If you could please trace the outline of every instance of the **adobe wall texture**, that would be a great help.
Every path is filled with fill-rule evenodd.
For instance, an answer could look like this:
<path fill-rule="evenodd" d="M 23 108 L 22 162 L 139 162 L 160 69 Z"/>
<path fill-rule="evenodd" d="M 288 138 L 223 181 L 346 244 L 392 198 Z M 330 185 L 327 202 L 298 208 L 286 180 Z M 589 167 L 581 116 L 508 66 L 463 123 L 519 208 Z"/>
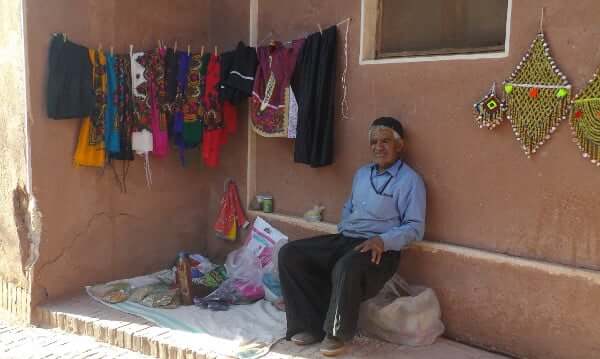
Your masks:
<path fill-rule="evenodd" d="M 180 49 L 190 44 L 193 51 L 200 51 L 200 46 L 230 48 L 235 45 L 233 39 L 248 39 L 248 8 L 236 8 L 239 21 L 229 25 L 226 32 L 221 30 L 222 23 L 212 22 L 210 12 L 233 7 L 233 1 L 128 1 L 60 0 L 56 1 L 28 0 L 26 4 L 26 21 L 31 93 L 31 143 L 33 178 L 33 189 L 44 217 L 40 259 L 35 269 L 34 303 L 70 294 L 81 289 L 85 285 L 137 275 L 165 268 L 173 261 L 178 251 L 188 250 L 216 256 L 232 247 L 215 239 L 212 228 L 226 177 L 232 177 L 244 189 L 246 128 L 243 120 L 239 130 L 223 148 L 220 168 L 210 169 L 202 166 L 199 149 L 186 152 L 187 165 L 184 169 L 179 162 L 175 148 L 166 159 L 151 158 L 153 184 L 151 189 L 146 188 L 143 161 L 140 156 L 131 164 L 127 180 L 127 193 L 121 193 L 112 169 L 74 168 L 72 162 L 80 120 L 52 120 L 47 118 L 45 108 L 45 90 L 47 74 L 47 55 L 50 37 L 53 32 L 65 32 L 72 41 L 91 47 L 114 48 L 117 53 L 128 52 L 129 43 L 139 50 L 155 47 L 158 39 L 171 45 L 176 40 Z M 121 175 L 121 163 L 117 161 L 115 167 Z"/>
<path fill-rule="evenodd" d="M 21 0 L 0 0 L 0 13 L 3 17 L 0 26 L 0 197 L 0 318 L 15 320 L 27 320 L 29 313 L 28 304 L 29 278 L 23 266 L 29 260 L 29 238 L 26 225 L 27 211 L 26 189 L 27 184 L 26 121 L 27 112 L 25 52 L 24 50 Z"/>
<path fill-rule="evenodd" d="M 257 190 L 273 194 L 277 212 L 300 215 L 318 201 L 326 206 L 326 221 L 337 223 L 343 203 L 349 193 L 353 174 L 358 167 L 370 161 L 367 134 L 368 125 L 377 117 L 387 115 L 399 117 L 407 130 L 407 162 L 423 175 L 428 191 L 427 239 L 586 268 L 600 269 L 600 223 L 597 219 L 600 208 L 600 170 L 583 158 L 572 140 L 568 123 L 564 120 L 552 138 L 532 159 L 526 159 L 507 122 L 492 132 L 477 128 L 473 123 L 472 105 L 486 93 L 493 81 L 500 83 L 511 74 L 538 31 L 541 8 L 545 8 L 544 29 L 555 59 L 577 91 L 586 83 L 600 63 L 600 50 L 594 45 L 600 37 L 600 29 L 597 25 L 600 3 L 590 0 L 569 3 L 557 0 L 532 1 L 513 1 L 510 38 L 510 54 L 507 58 L 474 60 L 372 65 L 359 66 L 360 22 L 360 1 L 333 0 L 326 3 L 309 0 L 289 1 L 283 6 L 277 0 L 261 0 L 259 10 L 259 40 L 272 31 L 276 38 L 288 40 L 318 31 L 317 24 L 326 27 L 348 17 L 353 17 L 349 39 L 348 95 L 351 119 L 340 120 L 338 98 L 335 128 L 335 165 L 314 170 L 305 165 L 293 163 L 293 142 L 285 139 L 257 138 Z M 338 76 L 343 64 L 342 43 L 346 25 L 339 27 Z"/>

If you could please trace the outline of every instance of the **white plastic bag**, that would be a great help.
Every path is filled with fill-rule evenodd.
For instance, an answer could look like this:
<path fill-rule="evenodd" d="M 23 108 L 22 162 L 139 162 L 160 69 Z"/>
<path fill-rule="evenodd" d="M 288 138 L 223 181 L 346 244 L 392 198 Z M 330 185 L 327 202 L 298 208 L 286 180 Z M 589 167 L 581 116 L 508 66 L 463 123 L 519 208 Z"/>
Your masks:
<path fill-rule="evenodd" d="M 409 285 L 396 273 L 376 296 L 364 302 L 361 306 L 359 318 L 359 328 L 368 335 L 396 344 L 413 346 L 430 345 L 444 332 L 445 328 L 441 320 L 441 310 L 437 297 L 431 288 Z"/>
<path fill-rule="evenodd" d="M 247 247 L 243 247 L 230 253 L 227 257 L 225 265 L 228 277 L 216 290 L 204 298 L 205 301 L 218 301 L 230 304 L 240 304 L 251 303 L 264 297 L 264 292 L 262 282 L 262 270 L 259 257 L 258 259 Z"/>

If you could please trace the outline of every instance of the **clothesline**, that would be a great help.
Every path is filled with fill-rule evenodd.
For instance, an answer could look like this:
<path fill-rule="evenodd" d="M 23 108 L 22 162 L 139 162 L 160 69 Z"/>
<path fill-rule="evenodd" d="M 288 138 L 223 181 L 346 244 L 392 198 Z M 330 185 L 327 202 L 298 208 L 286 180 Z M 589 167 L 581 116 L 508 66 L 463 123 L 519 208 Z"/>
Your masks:
<path fill-rule="evenodd" d="M 161 39 L 157 40 L 158 48 L 164 48 L 168 47 L 165 41 L 164 43 Z M 334 26 L 339 26 L 345 24 L 353 19 L 349 17 L 339 22 Z M 270 38 L 273 34 L 272 30 L 259 44 L 262 44 L 266 40 Z M 132 54 L 135 47 L 132 43 L 129 46 L 129 53 Z M 114 56 L 114 46 L 111 45 L 109 48 L 110 54 Z M 177 52 L 178 42 L 177 39 L 173 45 L 173 49 Z M 214 45 L 214 51 L 215 55 L 218 55 L 218 51 L 219 47 Z M 67 34 L 63 32 L 62 35 L 65 41 L 69 40 Z M 187 50 L 188 54 L 191 54 L 191 45 L 187 44 Z M 319 30 L 322 34 L 322 28 L 320 24 L 316 24 Z M 201 54 L 204 54 L 205 47 L 204 44 L 201 48 Z M 98 50 L 103 50 L 102 43 L 99 43 Z M 293 40 L 283 42 L 283 44 L 290 44 Z"/>
<path fill-rule="evenodd" d="M 265 36 L 266 37 L 257 44 L 259 45 L 263 44 L 266 40 L 273 36 L 273 31 L 271 31 Z M 342 20 L 335 25 L 335 26 L 339 26 L 343 24 L 352 20 L 352 19 L 353 18 L 349 17 L 343 20 Z M 318 27 L 320 33 L 322 34 L 322 28 L 320 24 L 321 23 L 317 23 L 317 27 Z M 293 40 L 291 40 L 283 42 L 283 44 L 291 44 Z M 302 36 L 299 37 L 306 37 L 306 35 Z"/>

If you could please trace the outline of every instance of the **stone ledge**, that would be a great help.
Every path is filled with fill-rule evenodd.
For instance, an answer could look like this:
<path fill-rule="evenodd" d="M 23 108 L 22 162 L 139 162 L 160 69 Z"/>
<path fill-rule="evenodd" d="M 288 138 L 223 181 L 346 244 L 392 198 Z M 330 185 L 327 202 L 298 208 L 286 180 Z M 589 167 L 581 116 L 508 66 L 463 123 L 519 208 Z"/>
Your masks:
<path fill-rule="evenodd" d="M 178 340 L 176 331 L 160 327 L 139 317 L 120 312 L 96 302 L 85 294 L 74 298 L 41 306 L 37 308 L 36 318 L 38 325 L 48 328 L 57 328 L 70 333 L 92 337 L 101 342 L 161 359 L 225 359 L 225 357 L 199 349 L 197 343 L 191 343 Z M 351 352 L 343 357 L 350 359 L 367 357 L 409 359 L 500 359 L 504 357 L 441 338 L 431 346 L 414 348 L 384 343 L 369 339 L 359 338 L 352 345 Z M 318 358 L 322 357 L 318 352 L 318 346 L 299 347 L 287 342 L 282 342 L 275 345 L 265 359 L 292 358 Z"/>
<path fill-rule="evenodd" d="M 600 273 L 592 271 L 519 258 L 451 245 L 425 242 L 407 250 L 401 261 L 400 272 L 409 282 L 427 285 L 436 291 L 442 307 L 443 319 L 447 329 L 446 335 L 455 340 L 519 357 L 554 359 L 564 358 L 575 359 L 600 358 L 600 322 L 597 317 L 600 312 Z"/>

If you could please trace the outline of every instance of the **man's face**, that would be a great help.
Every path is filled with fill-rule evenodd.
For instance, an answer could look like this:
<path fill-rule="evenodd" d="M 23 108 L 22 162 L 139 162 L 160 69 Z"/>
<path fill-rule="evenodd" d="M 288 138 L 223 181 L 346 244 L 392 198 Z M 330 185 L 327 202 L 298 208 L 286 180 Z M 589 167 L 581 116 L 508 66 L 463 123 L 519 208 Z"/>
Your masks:
<path fill-rule="evenodd" d="M 399 158 L 404 144 L 402 139 L 396 139 L 394 136 L 394 130 L 387 128 L 380 129 L 377 129 L 372 131 L 370 140 L 371 150 L 373 154 L 374 161 L 378 166 L 380 168 L 387 168 L 396 162 Z"/>

